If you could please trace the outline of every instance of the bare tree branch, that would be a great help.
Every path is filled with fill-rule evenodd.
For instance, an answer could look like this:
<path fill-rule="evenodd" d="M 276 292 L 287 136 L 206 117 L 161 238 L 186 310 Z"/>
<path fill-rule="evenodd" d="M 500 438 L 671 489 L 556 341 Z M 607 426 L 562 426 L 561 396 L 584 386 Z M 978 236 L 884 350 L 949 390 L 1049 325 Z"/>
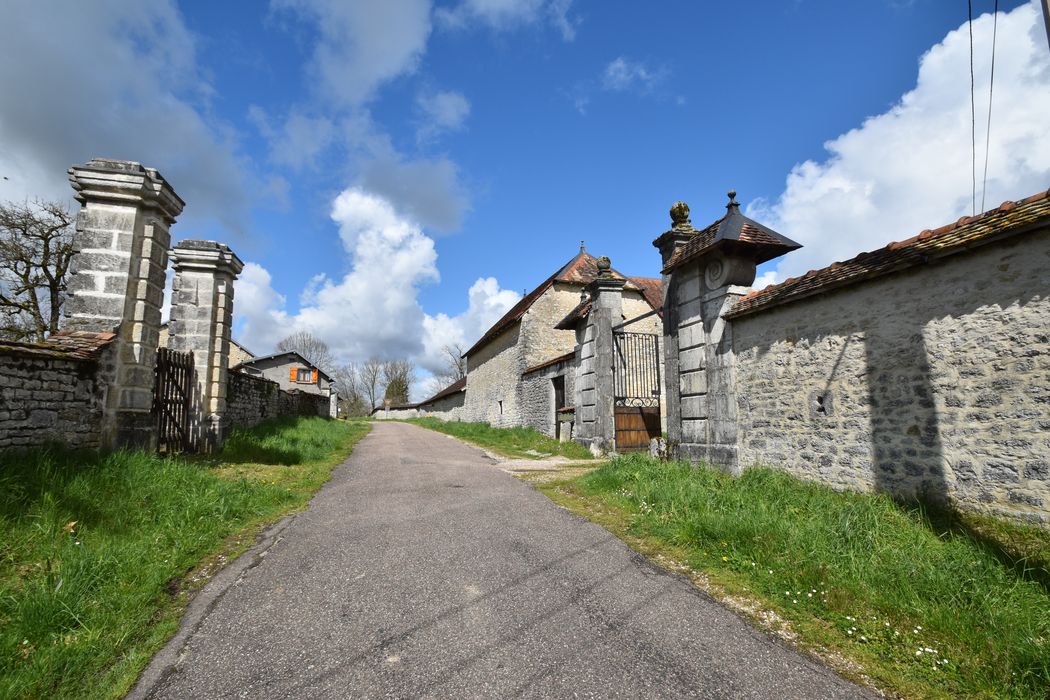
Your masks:
<path fill-rule="evenodd" d="M 0 203 L 0 335 L 21 340 L 39 341 L 58 330 L 70 263 L 75 253 L 73 246 L 73 214 L 60 202 L 36 200 L 32 203 Z"/>
<path fill-rule="evenodd" d="M 333 366 L 333 360 L 329 346 L 321 339 L 306 331 L 299 331 L 282 339 L 277 345 L 277 349 L 282 352 L 297 352 L 308 361 L 317 367 L 326 372 Z"/>

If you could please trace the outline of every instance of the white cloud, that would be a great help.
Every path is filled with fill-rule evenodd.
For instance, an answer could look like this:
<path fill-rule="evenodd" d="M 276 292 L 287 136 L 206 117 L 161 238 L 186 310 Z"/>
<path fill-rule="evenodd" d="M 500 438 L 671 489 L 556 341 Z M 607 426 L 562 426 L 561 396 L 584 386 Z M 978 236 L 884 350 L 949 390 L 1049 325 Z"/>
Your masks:
<path fill-rule="evenodd" d="M 831 155 L 822 162 L 807 161 L 795 167 L 788 176 L 785 190 L 773 204 L 757 201 L 748 208 L 749 215 L 803 244 L 804 248 L 787 255 L 777 267 L 782 277 L 796 275 L 908 237 L 971 214 L 969 37 L 966 24 L 950 33 L 921 58 L 916 86 L 886 113 L 867 119 L 861 126 L 824 144 Z M 1032 2 L 999 17 L 986 207 L 1045 190 L 1050 182 L 1050 62 L 1039 8 Z M 993 16 L 984 14 L 973 24 L 977 106 L 978 180 L 977 204 L 979 209 Z"/>
<path fill-rule="evenodd" d="M 436 21 L 446 28 L 461 29 L 475 23 L 481 23 L 499 31 L 504 31 L 527 25 L 534 25 L 544 20 L 549 21 L 559 32 L 565 41 L 574 40 L 579 20 L 569 16 L 572 0 L 462 0 L 455 7 L 449 8 L 443 7 L 435 9 L 434 14 Z"/>
<path fill-rule="evenodd" d="M 646 92 L 652 89 L 662 78 L 662 73 L 648 68 L 644 63 L 631 60 L 622 56 L 610 62 L 605 68 L 602 74 L 602 85 L 604 89 L 611 91 L 626 91 L 636 89 L 642 92 Z"/>
<path fill-rule="evenodd" d="M 415 70 L 425 50 L 430 31 L 430 0 L 384 0 L 380 2 L 347 2 L 343 0 L 272 0 L 274 9 L 291 11 L 310 22 L 320 35 L 314 48 L 310 69 L 316 92 L 336 107 L 354 107 L 366 103 L 383 83 Z"/>
<path fill-rule="evenodd" d="M 384 197 L 424 226 L 442 231 L 451 231 L 458 228 L 470 206 L 468 196 L 459 181 L 458 167 L 452 160 L 444 157 L 408 159 L 391 147 L 380 145 L 373 149 L 373 155 L 360 165 L 359 186 Z"/>
<path fill-rule="evenodd" d="M 237 142 L 224 125 L 207 118 L 211 88 L 197 64 L 193 37 L 173 3 L 161 0 L 157 2 L 70 3 L 58 11 L 46 3 L 14 3 L 5 7 L 0 29 L 0 42 L 7 58 L 0 65 L 0 139 L 0 199 L 17 199 L 34 196 L 65 198 L 72 194 L 65 176 L 68 166 L 98 156 L 139 161 L 158 169 L 188 203 L 182 221 L 217 220 L 236 232 L 247 218 L 248 199 L 245 173 L 252 171 L 237 159 Z"/>
<path fill-rule="evenodd" d="M 768 270 L 756 277 L 756 278 L 750 288 L 757 291 L 776 283 L 781 280 L 776 270 Z"/>
<path fill-rule="evenodd" d="M 470 103 L 462 93 L 454 91 L 443 91 L 434 93 L 424 93 L 417 96 L 417 107 L 421 113 L 423 122 L 417 133 L 419 140 L 427 140 L 443 132 L 457 131 L 463 128 L 465 120 L 469 115 L 471 107 Z"/>
<path fill-rule="evenodd" d="M 340 361 L 359 361 L 375 356 L 394 359 L 411 358 L 426 370 L 438 369 L 444 344 L 471 341 L 518 300 L 518 294 L 501 289 L 494 278 L 479 280 L 470 288 L 468 310 L 454 318 L 442 313 L 433 318 L 425 314 L 418 302 L 419 287 L 439 280 L 434 243 L 415 221 L 397 212 L 387 199 L 357 187 L 344 190 L 332 203 L 331 218 L 338 225 L 341 242 L 350 262 L 350 270 L 340 281 L 317 275 L 309 281 L 301 295 L 298 313 L 288 314 L 285 298 L 274 291 L 269 271 L 254 263 L 247 263 L 235 289 L 235 315 L 238 338 L 257 353 L 269 352 L 282 337 L 303 329 L 325 340 Z"/>
<path fill-rule="evenodd" d="M 293 108 L 279 128 L 273 126 L 270 118 L 262 108 L 254 105 L 249 108 L 248 117 L 269 144 L 270 152 L 269 157 L 272 162 L 298 170 L 314 163 L 315 159 L 335 141 L 337 134 L 336 126 L 327 117 L 307 115 Z"/>

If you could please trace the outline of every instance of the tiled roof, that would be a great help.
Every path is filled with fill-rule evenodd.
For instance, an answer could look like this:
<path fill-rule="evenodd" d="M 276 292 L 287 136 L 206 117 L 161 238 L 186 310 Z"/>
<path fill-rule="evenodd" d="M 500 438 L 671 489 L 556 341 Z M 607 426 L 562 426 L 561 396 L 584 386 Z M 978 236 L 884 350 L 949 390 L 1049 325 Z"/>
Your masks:
<path fill-rule="evenodd" d="M 802 246 L 765 226 L 743 215 L 739 209 L 739 205 L 735 200 L 735 192 L 730 192 L 730 201 L 727 207 L 727 213 L 704 229 L 699 231 L 671 256 L 662 272 L 667 273 L 676 267 L 705 253 L 713 246 L 722 242 L 731 246 L 746 246 L 750 257 L 761 263 Z"/>
<path fill-rule="evenodd" d="M 662 317 L 662 307 L 663 301 L 662 280 L 657 278 L 628 277 L 629 282 L 633 284 L 652 308 Z M 588 298 L 583 300 L 555 325 L 555 328 L 562 330 L 574 330 L 579 321 L 587 317 L 592 307 L 592 300 Z"/>
<path fill-rule="evenodd" d="M 639 288 L 644 298 L 654 310 L 662 311 L 663 303 L 663 283 L 661 278 L 654 278 L 629 277 L 628 280 Z"/>
<path fill-rule="evenodd" d="M 502 317 L 486 331 L 476 343 L 464 353 L 464 357 L 471 355 L 521 319 L 531 306 L 556 282 L 583 285 L 589 284 L 598 276 L 597 259 L 582 250 L 560 269 L 525 296 Z M 628 279 L 617 271 L 610 270 L 613 277 L 620 279 Z"/>
<path fill-rule="evenodd" d="M 0 351 L 10 352 L 26 355 L 32 355 L 89 361 L 97 359 L 102 349 L 116 338 L 116 334 L 111 332 L 97 332 L 62 330 L 51 335 L 43 343 L 24 343 L 9 341 L 0 342 Z"/>
<path fill-rule="evenodd" d="M 573 360 L 575 356 L 575 351 L 570 351 L 570 352 L 526 369 L 521 376 L 568 361 Z"/>
<path fill-rule="evenodd" d="M 235 370 L 254 365 L 260 364 L 267 360 L 279 358 L 285 356 L 293 356 L 298 359 L 299 363 L 304 364 L 311 368 L 317 369 L 318 373 L 331 383 L 332 379 L 325 371 L 309 361 L 296 351 L 284 351 L 275 353 L 269 355 L 253 357 L 238 364 L 230 369 Z"/>
<path fill-rule="evenodd" d="M 437 401 L 443 398 L 465 391 L 466 385 L 466 377 L 462 377 L 424 401 L 420 402 L 417 406 L 423 406 Z"/>
<path fill-rule="evenodd" d="M 913 237 L 855 257 L 754 292 L 740 299 L 726 317 L 736 317 L 861 281 L 873 278 L 927 262 L 933 258 L 941 257 L 1050 224 L 1050 190 L 1016 202 L 1006 202 L 996 209 L 974 217 L 963 217 L 956 222 L 931 230 L 926 230 Z"/>

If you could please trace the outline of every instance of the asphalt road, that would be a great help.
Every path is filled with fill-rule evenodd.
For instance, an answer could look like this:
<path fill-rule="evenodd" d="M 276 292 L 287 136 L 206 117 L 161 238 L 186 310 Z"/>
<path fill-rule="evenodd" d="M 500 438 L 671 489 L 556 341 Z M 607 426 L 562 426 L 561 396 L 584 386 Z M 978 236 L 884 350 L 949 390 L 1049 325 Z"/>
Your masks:
<path fill-rule="evenodd" d="M 405 424 L 378 422 L 305 511 L 273 528 L 265 540 L 217 577 L 193 603 L 179 635 L 157 656 L 131 695 L 156 698 L 567 697 L 839 698 L 871 696 L 751 626 L 680 578 L 652 565 L 602 529 L 559 508 L 524 483 L 497 469 L 483 453 L 448 437 Z"/>

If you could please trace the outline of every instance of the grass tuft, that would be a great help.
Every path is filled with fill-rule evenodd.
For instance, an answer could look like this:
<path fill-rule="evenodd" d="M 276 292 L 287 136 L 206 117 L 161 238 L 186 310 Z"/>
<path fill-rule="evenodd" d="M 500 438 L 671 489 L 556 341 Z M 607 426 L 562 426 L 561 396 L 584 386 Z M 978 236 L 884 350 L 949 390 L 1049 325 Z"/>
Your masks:
<path fill-rule="evenodd" d="M 436 418 L 424 417 L 405 421 L 425 428 L 451 435 L 502 455 L 513 458 L 539 459 L 545 456 L 563 456 L 571 459 L 586 460 L 594 458 L 588 449 L 575 442 L 560 442 L 531 428 L 518 427 L 514 428 L 495 428 L 486 423 L 476 423 L 452 421 L 446 421 Z"/>
<path fill-rule="evenodd" d="M 251 544 L 256 529 L 304 505 L 369 426 L 307 417 L 276 422 L 231 435 L 226 456 L 216 459 L 166 458 L 144 452 L 82 453 L 47 450 L 0 456 L 0 697 L 122 698 L 157 648 L 177 629 L 179 615 L 187 602 L 182 581 L 205 560 L 225 550 L 231 557 Z"/>
<path fill-rule="evenodd" d="M 1050 684 L 1050 594 L 1046 584 L 1050 534 L 1042 529 L 987 518 L 926 511 L 922 507 L 901 505 L 882 495 L 843 493 L 769 469 L 751 469 L 738 478 L 684 463 L 664 463 L 641 456 L 620 457 L 573 482 L 541 486 L 552 498 L 598 520 L 650 551 L 671 553 L 733 595 L 749 595 L 788 620 L 804 645 L 835 650 L 853 661 L 880 686 L 915 697 L 1045 698 Z"/>

